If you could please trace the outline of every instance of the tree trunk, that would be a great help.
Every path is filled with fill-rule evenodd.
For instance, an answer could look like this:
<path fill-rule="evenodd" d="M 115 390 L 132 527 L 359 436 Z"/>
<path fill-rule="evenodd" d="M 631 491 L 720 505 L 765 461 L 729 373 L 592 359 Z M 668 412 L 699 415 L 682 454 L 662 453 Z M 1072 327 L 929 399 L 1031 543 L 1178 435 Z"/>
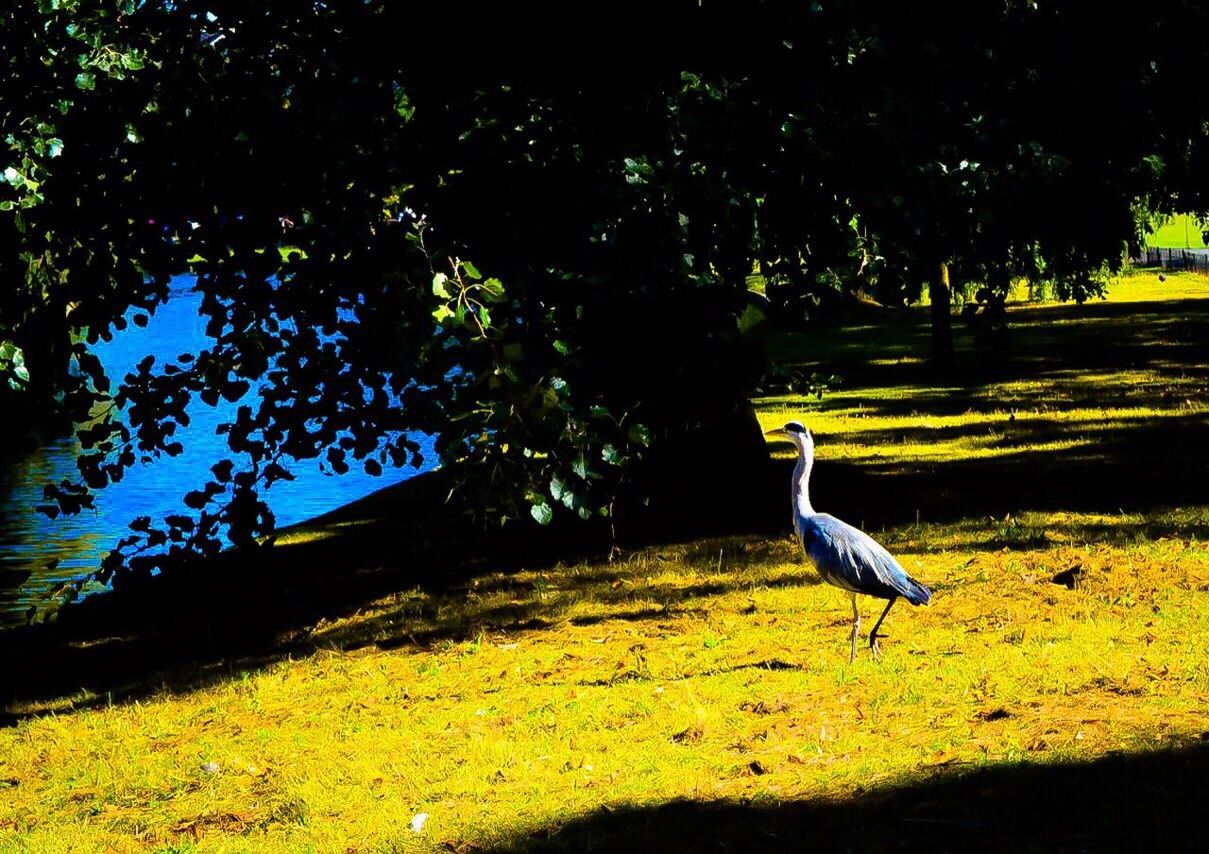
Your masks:
<path fill-rule="evenodd" d="M 630 485 L 616 504 L 616 530 L 622 542 L 665 541 L 681 537 L 755 530 L 773 514 L 785 490 L 769 486 L 770 459 L 768 448 L 753 407 L 748 402 L 729 413 L 715 413 L 711 420 L 699 422 L 673 434 L 655 437 L 647 458 L 634 468 Z"/>
<path fill-rule="evenodd" d="M 940 262 L 934 269 L 929 282 L 929 296 L 931 304 L 931 328 L 932 360 L 935 365 L 945 367 L 952 365 L 954 358 L 951 310 L 951 288 L 947 262 Z"/>

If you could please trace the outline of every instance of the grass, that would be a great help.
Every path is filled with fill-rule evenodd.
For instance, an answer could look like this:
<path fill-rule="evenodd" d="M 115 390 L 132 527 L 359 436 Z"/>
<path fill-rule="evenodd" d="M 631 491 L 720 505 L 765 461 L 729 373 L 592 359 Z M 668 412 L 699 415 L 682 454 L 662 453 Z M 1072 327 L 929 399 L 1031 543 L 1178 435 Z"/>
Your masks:
<path fill-rule="evenodd" d="M 786 537 L 729 536 L 645 548 L 614 559 L 469 569 L 458 581 L 401 589 L 309 625 L 305 652 L 113 702 L 93 691 L 14 701 L 7 711 L 19 722 L 0 733 L 0 851 L 394 851 L 562 848 L 693 850 L 790 848 L 808 832 L 822 846 L 954 845 L 956 840 L 991 848 L 1112 847 L 1168 819 L 1162 847 L 1192 847 L 1175 810 L 1204 796 L 1206 716 L 1209 711 L 1209 510 L 1195 481 L 1205 461 L 1209 287 L 1175 275 L 1117 283 L 1109 300 L 1081 311 L 1059 306 L 1014 308 L 1015 347 L 1009 357 L 964 359 L 965 368 L 937 386 L 920 361 L 922 317 L 774 341 L 779 359 L 811 367 L 826 353 L 846 383 L 820 402 L 782 395 L 756 401 L 763 424 L 800 416 L 816 431 L 820 458 L 815 503 L 870 528 L 936 595 L 930 608 L 895 607 L 887 620 L 883 662 L 847 660 L 848 600 L 815 578 Z M 300 530 L 291 549 L 313 548 L 332 531 Z"/>
<path fill-rule="evenodd" d="M 1187 214 L 1176 214 L 1162 221 L 1146 241 L 1148 245 L 1161 248 L 1205 248 L 1206 244 L 1202 236 L 1206 226 L 1194 217 Z"/>

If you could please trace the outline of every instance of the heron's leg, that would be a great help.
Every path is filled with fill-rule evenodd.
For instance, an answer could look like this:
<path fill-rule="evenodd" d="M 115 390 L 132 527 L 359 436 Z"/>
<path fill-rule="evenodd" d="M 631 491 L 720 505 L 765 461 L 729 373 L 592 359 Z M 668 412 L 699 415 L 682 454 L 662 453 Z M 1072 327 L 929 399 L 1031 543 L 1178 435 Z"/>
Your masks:
<path fill-rule="evenodd" d="M 853 593 L 851 597 L 853 609 L 853 624 L 850 639 L 851 646 L 850 657 L 850 663 L 854 662 L 856 657 L 857 641 L 859 635 L 860 625 L 860 617 L 856 601 L 856 595 Z"/>
<path fill-rule="evenodd" d="M 880 648 L 877 639 L 879 637 L 878 630 L 897 597 L 891 597 L 886 607 L 879 618 L 870 634 L 870 647 L 874 655 L 875 659 L 880 659 Z"/>

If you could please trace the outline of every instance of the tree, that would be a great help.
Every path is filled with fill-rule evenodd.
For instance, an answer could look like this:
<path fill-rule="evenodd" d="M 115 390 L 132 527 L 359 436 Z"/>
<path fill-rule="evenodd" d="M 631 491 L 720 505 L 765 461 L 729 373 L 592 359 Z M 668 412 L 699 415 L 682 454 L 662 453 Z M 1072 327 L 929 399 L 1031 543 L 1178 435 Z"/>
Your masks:
<path fill-rule="evenodd" d="M 46 268 L 59 280 L 82 284 L 61 294 L 88 308 L 59 329 L 92 340 L 112 333 L 130 304 L 153 312 L 166 273 L 188 262 L 198 273 L 213 346 L 165 365 L 148 358 L 114 390 L 83 339 L 58 356 L 83 372 L 75 416 L 109 400 L 117 409 L 79 434 L 92 453 L 80 459 L 84 482 L 93 490 L 121 477 L 129 466 L 182 450 L 174 437 L 193 399 L 244 403 L 226 430 L 234 458 L 215 462 L 212 479 L 183 496 L 192 513 L 137 521 L 100 572 L 102 580 L 146 575 L 181 553 L 217 551 L 223 537 L 248 548 L 272 530 L 273 518 L 259 492 L 288 475 L 289 462 L 316 459 L 337 473 L 356 463 L 371 471 L 420 459 L 409 430 L 439 433 L 438 449 L 476 499 L 465 505 L 496 522 L 521 517 L 547 521 L 562 507 L 584 517 L 609 510 L 622 491 L 621 472 L 650 444 L 657 464 L 694 437 L 709 435 L 721 446 L 742 430 L 747 463 L 765 453 L 745 399 L 759 369 L 735 325 L 753 222 L 728 189 L 729 178 L 676 146 L 690 135 L 678 113 L 702 88 L 679 71 L 692 58 L 663 49 L 680 24 L 670 12 L 632 41 L 640 61 L 624 75 L 568 43 L 541 65 L 525 64 L 573 21 L 565 14 L 550 26 L 510 24 L 528 38 L 502 42 L 489 14 L 461 31 L 456 62 L 429 36 L 447 22 L 377 4 L 180 4 L 138 7 L 110 29 L 115 39 L 139 21 L 147 55 L 141 67 L 88 104 L 98 112 L 111 100 L 134 105 L 116 156 L 129 170 L 86 177 L 99 161 L 83 153 L 46 179 L 43 198 L 30 208 L 41 232 L 65 241 L 100 239 L 124 222 L 133 236 L 119 251 L 129 270 L 97 283 L 96 255 L 75 256 L 57 243 L 46 248 Z M 62 483 L 48 489 L 47 513 L 77 510 L 91 499 L 84 488 Z M 71 216 L 78 183 L 96 188 L 89 222 Z M 283 217 L 296 223 L 283 238 L 299 251 L 282 262 L 276 252 Z M 95 132 L 83 122 L 64 135 L 66 153 Z M 62 370 L 30 372 L 49 389 L 70 382 Z M 702 27 L 701 40 L 726 31 L 715 22 Z M 61 24 L 62 8 L 47 8 L 48 26 Z M 713 51 L 689 40 L 688 53 Z M 509 204 L 488 206 L 503 190 Z"/>
<path fill-rule="evenodd" d="M 147 33 L 121 25 L 134 3 L 96 4 L 43 0 L 35 4 L 16 4 L 0 13 L 0 36 L 5 64 L 2 126 L 7 155 L 0 187 L 0 338 L 10 355 L 0 361 L 6 383 L 0 385 L 0 398 L 9 412 L 63 415 L 87 411 L 95 397 L 67 371 L 72 355 L 70 329 L 116 325 L 130 305 L 152 305 L 162 292 L 170 266 L 162 246 L 148 239 L 141 201 L 148 188 L 140 167 L 129 156 L 138 142 L 138 118 L 154 105 L 152 94 L 142 85 L 149 40 Z M 82 369 L 96 368 L 86 357 Z"/>
<path fill-rule="evenodd" d="M 934 278 L 939 358 L 944 356 L 946 274 L 1006 282 L 1005 271 L 1052 275 L 1075 297 L 1091 292 L 1090 273 L 1136 233 L 1136 211 L 1157 204 L 1165 128 L 1190 121 L 1158 110 L 1155 125 L 1103 145 L 1109 95 L 1066 119 L 1056 87 L 1109 70 L 1122 85 L 1149 55 L 1072 72 L 1062 57 L 1071 32 L 1095 13 L 1078 3 L 947 6 L 925 14 L 896 5 L 721 3 L 498 5 L 474 9 L 338 0 L 92 4 L 49 0 L 6 19 L 12 75 L 25 88 L 3 119 L 17 174 L 2 196 L 0 263 L 17 287 L 6 286 L 0 364 L 21 394 L 59 401 L 92 452 L 81 459 L 83 483 L 51 486 L 46 512 L 75 511 L 134 464 L 181 451 L 175 436 L 194 400 L 240 404 L 225 432 L 231 452 L 162 524 L 142 517 L 105 562 L 101 579 L 142 576 L 186 553 L 215 553 L 225 540 L 250 549 L 272 533 L 274 519 L 261 493 L 309 460 L 335 472 L 419 463 L 415 431 L 438 434 L 437 450 L 480 523 L 598 516 L 650 499 L 690 516 L 695 508 L 733 509 L 715 499 L 759 467 L 765 453 L 747 397 L 762 368 L 758 347 L 737 328 L 753 266 L 767 274 L 773 298 L 814 306 L 860 283 L 904 297 Z M 212 345 L 162 365 L 147 359 L 115 389 L 88 345 L 155 310 L 169 273 L 196 270 Z M 1113 216 L 1105 229 L 1071 219 L 1072 208 L 1092 204 Z M 1123 24 L 1087 52 L 1122 46 Z M 1168 78 L 1155 72 L 1136 90 L 1145 95 Z"/>
<path fill-rule="evenodd" d="M 980 281 L 983 300 L 1000 306 L 1014 277 L 1052 280 L 1059 296 L 1081 300 L 1101 292 L 1104 271 L 1119 268 L 1128 249 L 1140 243 L 1148 212 L 1169 207 L 1191 184 L 1188 171 L 1171 182 L 1164 179 L 1204 139 L 1203 116 L 1173 93 L 1204 58 L 1206 48 L 1189 34 L 1204 30 L 1206 11 L 1202 4 L 1176 4 L 1159 14 L 1107 14 L 1096 4 L 1014 2 L 1005 4 L 933 3 L 925 9 L 894 3 L 828 8 L 840 21 L 832 29 L 856 31 L 848 73 L 834 85 L 827 148 L 849 152 L 832 173 L 837 193 L 847 193 L 873 248 L 877 289 L 890 302 L 916 297 L 925 283 L 932 302 L 933 360 L 942 365 L 952 362 L 951 291 L 958 282 Z"/>

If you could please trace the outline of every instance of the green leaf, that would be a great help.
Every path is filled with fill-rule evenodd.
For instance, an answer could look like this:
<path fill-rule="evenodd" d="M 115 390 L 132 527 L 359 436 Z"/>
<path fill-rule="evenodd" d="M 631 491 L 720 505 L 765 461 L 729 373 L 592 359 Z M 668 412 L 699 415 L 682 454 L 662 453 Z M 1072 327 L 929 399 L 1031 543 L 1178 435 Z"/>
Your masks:
<path fill-rule="evenodd" d="M 484 300 L 488 302 L 497 303 L 502 301 L 506 298 L 504 286 L 500 280 L 496 278 L 488 278 L 481 283 L 481 295 Z"/>
<path fill-rule="evenodd" d="M 556 339 L 553 343 L 554 350 L 563 355 L 568 355 L 572 349 L 568 343 L 560 339 Z"/>
<path fill-rule="evenodd" d="M 551 480 L 550 487 L 550 495 L 557 501 L 561 501 L 566 491 L 566 484 L 560 476 L 554 475 Z"/>
<path fill-rule="evenodd" d="M 574 461 L 572 465 L 572 469 L 575 474 L 582 479 L 587 480 L 591 473 L 587 466 L 585 458 L 582 455 Z"/>
<path fill-rule="evenodd" d="M 624 158 L 623 163 L 627 172 L 648 180 L 655 175 L 655 170 L 645 159 L 639 160 L 632 158 Z"/>
<path fill-rule="evenodd" d="M 436 273 L 433 278 L 432 283 L 432 291 L 434 295 L 447 299 L 453 298 L 454 294 L 450 288 L 448 276 L 444 273 Z"/>
<path fill-rule="evenodd" d="M 470 279 L 474 281 L 480 280 L 482 278 L 480 273 L 473 263 L 469 261 L 461 261 L 461 266 L 466 276 Z"/>
<path fill-rule="evenodd" d="M 617 464 L 620 459 L 620 452 L 611 442 L 603 447 L 601 456 L 603 461 L 610 464 Z"/>
<path fill-rule="evenodd" d="M 747 333 L 763 324 L 767 320 L 767 316 L 763 310 L 753 304 L 747 304 L 737 320 L 737 325 L 741 333 Z"/>
<path fill-rule="evenodd" d="M 447 305 L 441 305 L 431 313 L 438 324 L 443 324 L 446 320 L 454 315 L 454 313 Z"/>
<path fill-rule="evenodd" d="M 649 447 L 651 440 L 651 435 L 649 430 L 645 425 L 639 424 L 634 424 L 629 429 L 627 433 L 629 439 L 633 442 Z"/>
<path fill-rule="evenodd" d="M 415 108 L 411 103 L 405 92 L 400 88 L 395 95 L 395 111 L 405 121 L 409 121 L 415 115 Z"/>
<path fill-rule="evenodd" d="M 547 525 L 553 520 L 553 512 L 550 506 L 544 500 L 531 505 L 530 512 L 533 518 L 541 525 Z"/>
<path fill-rule="evenodd" d="M 90 91 L 94 90 L 96 85 L 95 76 L 92 72 L 84 71 L 78 74 L 75 79 L 75 84 L 81 91 Z"/>

